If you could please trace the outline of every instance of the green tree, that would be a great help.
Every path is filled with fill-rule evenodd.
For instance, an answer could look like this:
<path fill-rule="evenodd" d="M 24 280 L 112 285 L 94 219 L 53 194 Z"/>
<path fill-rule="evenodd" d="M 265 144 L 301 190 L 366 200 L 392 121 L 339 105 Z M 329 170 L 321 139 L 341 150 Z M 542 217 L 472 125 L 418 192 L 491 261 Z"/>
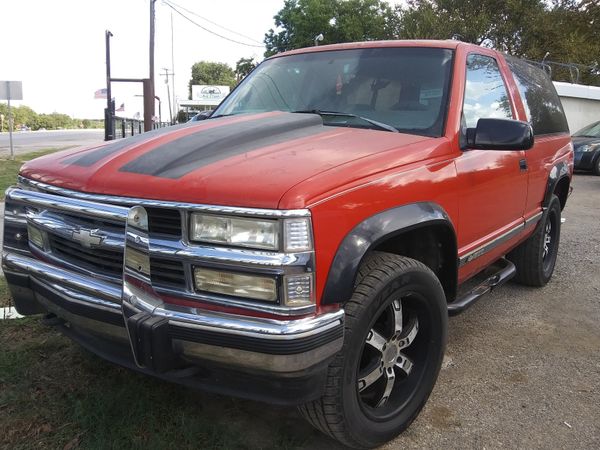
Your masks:
<path fill-rule="evenodd" d="M 204 61 L 201 61 L 194 64 L 191 69 L 192 75 L 189 84 L 189 97 L 191 100 L 191 85 L 226 85 L 232 88 L 235 86 L 236 82 L 235 74 L 232 68 L 228 65 L 224 63 L 220 63 Z"/>
<path fill-rule="evenodd" d="M 458 36 L 461 40 L 479 45 L 484 44 L 515 54 L 520 54 L 529 29 L 545 11 L 544 0 L 511 0 L 507 1 L 491 0 L 409 0 L 406 8 L 400 10 L 400 37 L 407 39 L 447 39 Z"/>
<path fill-rule="evenodd" d="M 548 52 L 547 60 L 578 64 L 579 74 L 573 67 L 572 69 L 551 64 L 553 79 L 563 81 L 571 81 L 579 75 L 579 82 L 586 84 L 600 85 L 600 73 L 597 69 L 600 63 L 600 4 L 590 1 L 555 1 L 552 7 L 532 26 L 529 44 L 523 55 L 530 59 L 542 60 Z"/>
<path fill-rule="evenodd" d="M 276 29 L 270 29 L 265 35 L 266 57 L 280 52 L 314 45 L 315 37 L 321 33 L 324 37 L 322 43 L 327 44 L 356 41 L 392 39 L 397 35 L 398 17 L 387 2 L 378 0 L 285 0 L 284 6 L 274 17 Z"/>
<path fill-rule="evenodd" d="M 235 75 L 238 83 L 244 78 L 255 68 L 257 64 L 254 60 L 254 58 L 240 58 L 236 63 Z"/>
<path fill-rule="evenodd" d="M 25 126 L 30 127 L 35 129 L 36 124 L 38 115 L 36 114 L 34 110 L 27 106 L 21 104 L 21 106 L 12 108 L 12 111 L 14 119 L 14 123 L 15 127 L 20 126 Z"/>
<path fill-rule="evenodd" d="M 600 73 L 589 68 L 599 66 L 600 47 L 600 6 L 596 0 L 555 0 L 551 2 L 539 0 L 408 0 L 406 8 L 399 8 L 399 36 L 404 39 L 447 39 L 456 35 L 463 41 L 489 46 L 514 55 L 541 62 L 548 53 L 548 60 L 564 63 L 575 63 L 583 65 L 580 69 L 580 81 L 589 84 L 600 84 Z M 576 70 L 552 64 L 553 80 L 571 81 L 576 75 Z"/>

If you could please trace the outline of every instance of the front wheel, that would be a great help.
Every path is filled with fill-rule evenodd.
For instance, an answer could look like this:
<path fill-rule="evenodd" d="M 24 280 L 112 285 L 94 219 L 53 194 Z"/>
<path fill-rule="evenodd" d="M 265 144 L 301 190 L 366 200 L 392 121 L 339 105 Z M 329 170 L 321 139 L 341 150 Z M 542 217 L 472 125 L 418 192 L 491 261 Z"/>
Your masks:
<path fill-rule="evenodd" d="M 383 444 L 396 436 L 409 426 L 425 404 L 434 386 L 441 366 L 447 338 L 447 306 L 443 289 L 434 273 L 423 264 L 413 259 L 386 253 L 373 252 L 362 265 L 358 278 L 359 282 L 350 301 L 345 305 L 346 315 L 344 346 L 329 368 L 325 395 L 320 399 L 300 407 L 301 414 L 317 428 L 348 446 L 358 448 L 370 448 Z"/>

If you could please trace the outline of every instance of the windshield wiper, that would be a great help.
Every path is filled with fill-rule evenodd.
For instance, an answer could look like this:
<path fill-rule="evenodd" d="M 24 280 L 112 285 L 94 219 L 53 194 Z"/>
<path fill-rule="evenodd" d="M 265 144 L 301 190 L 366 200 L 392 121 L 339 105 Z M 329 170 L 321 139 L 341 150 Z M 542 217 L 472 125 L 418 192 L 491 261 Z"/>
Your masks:
<path fill-rule="evenodd" d="M 208 119 L 212 119 L 216 118 L 232 116 L 237 114 L 239 113 L 229 113 L 227 114 L 212 115 L 207 118 Z"/>
<path fill-rule="evenodd" d="M 308 113 L 322 115 L 344 117 L 349 117 L 359 119 L 372 125 L 378 128 L 383 130 L 392 132 L 397 133 L 399 132 L 396 128 L 390 125 L 373 120 L 365 117 L 350 113 L 333 111 L 322 110 L 316 109 L 310 110 L 302 110 L 290 111 L 293 113 Z"/>

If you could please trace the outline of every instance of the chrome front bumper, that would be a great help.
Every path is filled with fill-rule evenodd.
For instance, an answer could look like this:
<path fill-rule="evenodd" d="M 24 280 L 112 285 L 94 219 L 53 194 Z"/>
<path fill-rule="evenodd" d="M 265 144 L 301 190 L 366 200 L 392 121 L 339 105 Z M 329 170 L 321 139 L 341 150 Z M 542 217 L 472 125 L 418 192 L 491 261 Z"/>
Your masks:
<path fill-rule="evenodd" d="M 287 320 L 266 319 L 187 308 L 177 308 L 170 304 L 168 308 L 158 307 L 146 312 L 153 317 L 166 320 L 173 353 L 178 357 L 198 363 L 210 361 L 241 369 L 250 369 L 281 374 L 302 371 L 327 360 L 341 349 L 343 338 L 343 310 L 306 318 Z M 41 306 L 74 326 L 101 337 L 127 345 L 129 339 L 123 320 L 121 299 L 122 291 L 113 285 L 54 266 L 37 259 L 5 251 L 2 258 L 2 265 L 10 282 L 11 276 L 26 275 L 29 279 L 29 287 L 9 285 L 13 291 L 18 311 L 20 301 L 37 301 Z"/>

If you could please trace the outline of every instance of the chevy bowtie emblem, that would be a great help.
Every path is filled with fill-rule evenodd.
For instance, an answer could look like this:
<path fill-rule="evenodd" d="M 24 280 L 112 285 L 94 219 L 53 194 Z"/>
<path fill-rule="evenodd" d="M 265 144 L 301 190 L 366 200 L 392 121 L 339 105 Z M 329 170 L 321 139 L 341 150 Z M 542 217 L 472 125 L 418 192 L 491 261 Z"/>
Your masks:
<path fill-rule="evenodd" d="M 98 229 L 80 229 L 73 231 L 72 236 L 73 240 L 80 243 L 84 247 L 89 248 L 98 247 L 105 240 L 106 236 L 101 234 Z"/>

